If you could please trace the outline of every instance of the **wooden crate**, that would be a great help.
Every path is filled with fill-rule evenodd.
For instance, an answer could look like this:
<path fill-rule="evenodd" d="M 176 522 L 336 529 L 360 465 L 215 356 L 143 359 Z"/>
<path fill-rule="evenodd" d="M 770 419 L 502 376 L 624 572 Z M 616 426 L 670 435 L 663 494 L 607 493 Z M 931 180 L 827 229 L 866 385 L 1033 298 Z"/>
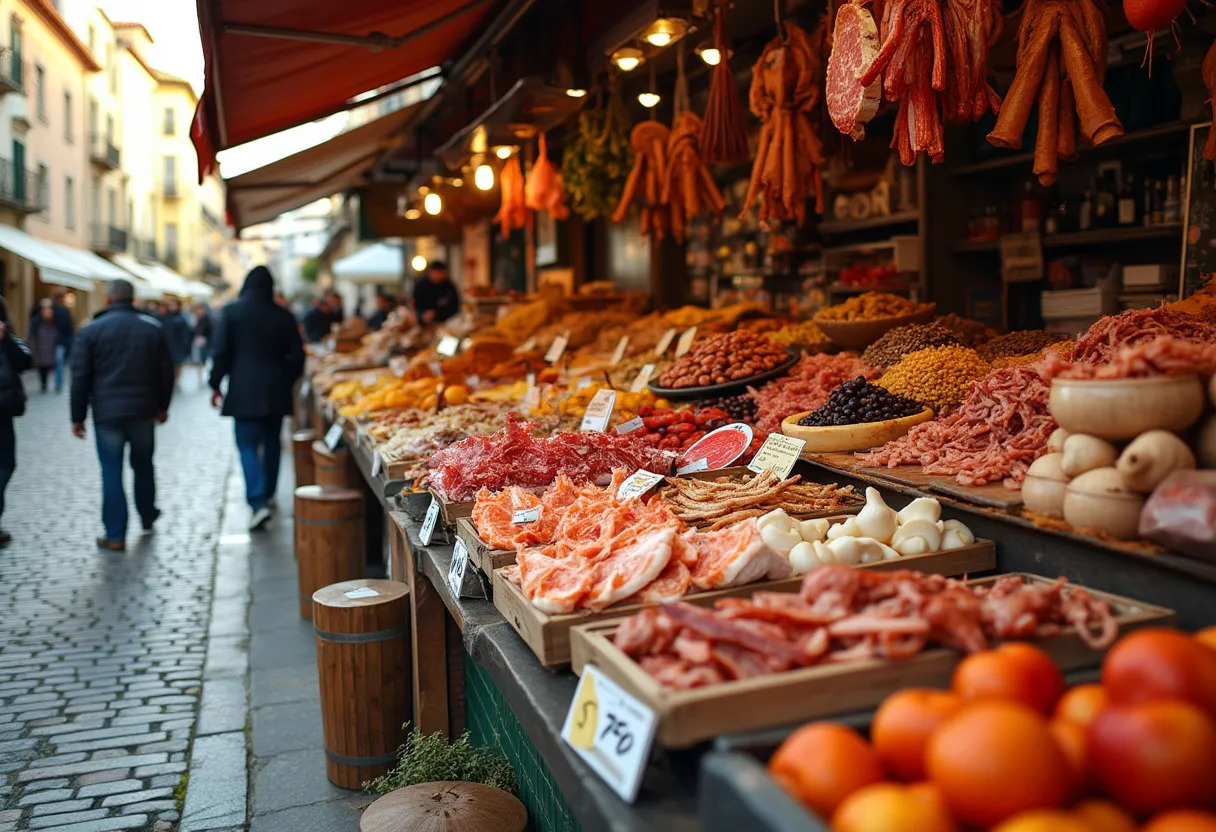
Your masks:
<path fill-rule="evenodd" d="M 490 578 L 495 570 L 514 564 L 516 560 L 516 552 L 512 550 L 493 549 L 481 539 L 471 518 L 459 518 L 456 523 L 456 529 L 457 537 L 464 541 L 469 555 L 469 561 Z"/>
<path fill-rule="evenodd" d="M 754 472 L 744 466 L 731 466 L 726 468 L 698 472 L 682 475 L 677 479 L 713 480 L 723 477 L 728 477 L 732 479 L 741 479 L 745 476 L 757 476 Z M 790 515 L 799 520 L 817 519 L 831 517 L 838 517 L 856 514 L 863 508 L 865 503 L 863 494 L 858 494 L 856 503 L 828 511 L 805 513 L 797 513 Z M 711 521 L 695 525 L 702 527 L 712 525 Z M 814 483 L 804 477 L 803 481 Z M 655 490 L 660 490 L 662 485 Z"/>
<path fill-rule="evenodd" d="M 583 624 L 571 632 L 574 672 L 592 663 L 660 716 L 659 742 L 667 748 L 683 748 L 725 733 L 770 728 L 873 707 L 895 691 L 910 686 L 946 688 L 962 653 L 944 648 L 931 649 L 905 661 L 874 660 L 845 664 L 817 666 L 685 691 L 667 690 L 613 644 L 612 639 L 620 619 Z M 1095 590 L 1087 591 L 1111 604 L 1122 633 L 1138 627 L 1172 623 L 1173 611 Z M 1102 654 L 1087 647 L 1074 632 L 1036 641 L 1066 671 L 1097 664 Z M 1022 573 L 1026 580 L 1050 584 L 1052 579 Z M 983 578 L 972 583 L 990 583 L 998 578 Z"/>
<path fill-rule="evenodd" d="M 571 630 L 578 625 L 627 617 L 645 608 L 643 604 L 619 604 L 598 613 L 583 611 L 569 614 L 549 615 L 537 609 L 517 585 L 505 577 L 503 569 L 494 572 L 492 580 L 494 604 L 534 653 L 545 667 L 559 667 L 571 663 Z M 995 544 L 991 541 L 978 541 L 973 545 L 950 551 L 905 557 L 858 567 L 878 571 L 889 571 L 899 569 L 915 569 L 923 572 L 955 576 L 995 569 Z M 798 576 L 789 579 L 749 584 L 743 586 L 686 595 L 683 601 L 709 607 L 718 599 L 730 597 L 750 597 L 752 593 L 763 590 L 797 592 L 804 577 Z"/>
<path fill-rule="evenodd" d="M 470 517 L 476 500 L 460 501 L 450 501 L 434 489 L 430 489 L 431 494 L 440 506 L 440 518 L 446 526 L 454 526 L 457 520 L 463 517 Z"/>

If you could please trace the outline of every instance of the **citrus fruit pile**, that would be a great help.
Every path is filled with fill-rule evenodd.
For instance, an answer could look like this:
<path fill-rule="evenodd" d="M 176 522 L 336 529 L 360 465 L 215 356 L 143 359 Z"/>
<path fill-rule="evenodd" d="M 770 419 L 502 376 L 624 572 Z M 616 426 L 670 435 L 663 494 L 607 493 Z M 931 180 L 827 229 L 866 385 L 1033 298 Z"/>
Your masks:
<path fill-rule="evenodd" d="M 1216 627 L 1191 635 L 1165 627 L 1139 630 L 1121 639 L 1104 658 L 1100 683 L 1066 688 L 1064 677 L 1048 654 L 1032 644 L 1011 643 L 966 657 L 956 668 L 950 690 L 906 689 L 887 698 L 875 713 L 868 738 L 843 725 L 823 721 L 802 727 L 784 742 L 769 763 L 770 774 L 794 797 L 819 816 L 830 819 L 833 832 L 960 832 L 966 830 L 1025 832 L 1216 832 Z"/>

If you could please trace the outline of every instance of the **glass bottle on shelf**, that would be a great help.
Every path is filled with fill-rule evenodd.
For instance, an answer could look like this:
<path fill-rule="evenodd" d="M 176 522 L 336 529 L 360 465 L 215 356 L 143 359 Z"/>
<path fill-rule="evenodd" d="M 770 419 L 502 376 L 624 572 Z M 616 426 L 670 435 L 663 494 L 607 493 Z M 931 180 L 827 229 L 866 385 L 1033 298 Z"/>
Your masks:
<path fill-rule="evenodd" d="M 1061 225 L 1061 208 L 1064 204 L 1063 201 L 1053 189 L 1053 193 L 1049 197 L 1043 222 L 1043 233 L 1046 235 L 1053 235 L 1058 234 L 1062 230 Z"/>
<path fill-rule="evenodd" d="M 1179 186 L 1178 177 L 1172 174 L 1168 179 L 1166 189 L 1166 193 L 1163 205 L 1163 222 L 1168 223 L 1174 223 L 1180 221 L 1180 211 Z"/>
<path fill-rule="evenodd" d="M 1113 227 L 1116 223 L 1117 185 L 1114 180 L 1113 172 L 1108 170 L 1104 173 L 1095 196 L 1093 215 L 1093 223 L 1095 228 L 1106 228 Z"/>
<path fill-rule="evenodd" d="M 1117 217 L 1118 225 L 1125 227 L 1135 225 L 1137 218 L 1137 203 L 1132 176 L 1128 175 L 1124 180 L 1123 186 L 1119 193 L 1117 208 Z"/>
<path fill-rule="evenodd" d="M 1078 230 L 1083 231 L 1087 231 L 1093 228 L 1094 206 L 1094 187 L 1091 179 L 1091 186 L 1085 191 L 1078 209 Z"/>
<path fill-rule="evenodd" d="M 1153 218 L 1153 224 L 1162 224 L 1164 221 L 1164 208 L 1166 188 L 1164 181 L 1158 179 L 1154 185 L 1153 210 L 1152 214 Z"/>
<path fill-rule="evenodd" d="M 1024 186 L 1024 192 L 1020 207 L 1020 223 L 1019 230 L 1023 233 L 1039 233 L 1044 213 L 1042 199 L 1034 191 L 1033 183 L 1028 179 Z"/>
<path fill-rule="evenodd" d="M 1142 196 L 1141 194 L 1142 206 L 1141 221 L 1144 226 L 1151 226 L 1153 223 L 1153 181 L 1146 176 L 1142 182 Z"/>

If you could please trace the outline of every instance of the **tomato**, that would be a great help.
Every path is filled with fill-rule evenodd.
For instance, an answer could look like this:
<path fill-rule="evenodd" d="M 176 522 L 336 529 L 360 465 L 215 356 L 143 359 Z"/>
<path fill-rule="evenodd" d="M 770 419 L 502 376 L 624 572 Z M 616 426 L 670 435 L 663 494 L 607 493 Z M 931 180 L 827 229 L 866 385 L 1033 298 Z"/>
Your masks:
<path fill-rule="evenodd" d="M 1098 684 L 1083 684 L 1069 689 L 1058 701 L 1054 714 L 1054 720 L 1063 720 L 1087 727 L 1110 700 L 1104 687 Z"/>
<path fill-rule="evenodd" d="M 952 680 L 951 689 L 965 700 L 998 699 L 1020 702 L 1044 714 L 1050 714 L 1065 687 L 1063 675 L 1052 659 L 1042 649 L 1030 644 L 1013 642 L 994 649 L 973 654 L 963 659 L 956 668 Z"/>
<path fill-rule="evenodd" d="M 1216 717 L 1216 652 L 1178 630 L 1166 628 L 1149 628 L 1136 631 L 1122 639 L 1107 654 L 1102 667 L 1102 683 L 1106 687 L 1112 703 L 1126 705 L 1161 699 L 1182 699 L 1193 703 Z"/>
<path fill-rule="evenodd" d="M 1149 813 L 1174 808 L 1212 806 L 1216 796 L 1216 721 L 1191 703 L 1174 700 L 1158 700 L 1131 705 L 1113 705 L 1105 709 L 1089 726 L 1087 736 L 1087 768 L 1095 783 L 1119 803 L 1134 812 Z"/>
<path fill-rule="evenodd" d="M 924 783 L 906 786 L 897 784 L 882 783 L 868 786 L 850 795 L 841 805 L 832 818 L 832 832 L 954 832 L 957 828 L 938 789 L 931 784 Z"/>
<path fill-rule="evenodd" d="M 874 749 L 890 773 L 897 778 L 908 781 L 922 780 L 925 776 L 925 748 L 929 737 L 936 728 L 959 711 L 963 704 L 962 699 L 952 692 L 913 688 L 903 690 L 888 697 L 875 713 L 870 732 Z"/>
<path fill-rule="evenodd" d="M 769 769 L 774 779 L 803 804 L 823 817 L 828 818 L 846 798 L 863 787 L 879 782 L 884 778 L 881 763 L 865 740 L 853 730 L 839 724 L 822 722 L 805 725 L 789 737 L 778 749 L 770 761 Z"/>
<path fill-rule="evenodd" d="M 1216 814 L 1192 810 L 1175 810 L 1154 816 L 1142 829 L 1141 832 L 1216 832 Z"/>

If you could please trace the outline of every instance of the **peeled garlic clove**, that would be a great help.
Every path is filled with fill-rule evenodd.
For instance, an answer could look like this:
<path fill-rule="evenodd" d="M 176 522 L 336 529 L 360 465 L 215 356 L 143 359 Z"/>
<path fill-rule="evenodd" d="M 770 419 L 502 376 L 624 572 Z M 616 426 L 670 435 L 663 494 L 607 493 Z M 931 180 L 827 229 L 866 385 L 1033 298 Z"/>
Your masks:
<path fill-rule="evenodd" d="M 857 517 L 850 517 L 842 522 L 830 526 L 826 534 L 826 539 L 830 541 L 844 537 L 858 537 L 865 536 L 861 532 Z"/>
<path fill-rule="evenodd" d="M 937 499 L 922 497 L 914 500 L 897 513 L 898 524 L 902 525 L 914 519 L 923 519 L 934 523 L 938 522 L 941 512 L 941 506 Z"/>
<path fill-rule="evenodd" d="M 882 547 L 884 560 L 893 560 L 897 559 L 901 556 L 896 550 L 885 544 L 878 544 Z"/>
<path fill-rule="evenodd" d="M 835 554 L 827 544 L 815 541 L 811 543 L 816 559 L 823 565 L 835 564 L 837 562 Z"/>
<path fill-rule="evenodd" d="M 866 492 L 866 504 L 856 517 L 859 532 L 857 536 L 868 537 L 885 543 L 890 542 L 899 524 L 897 513 L 886 505 L 880 493 L 874 487 L 867 487 Z"/>
<path fill-rule="evenodd" d="M 891 541 L 891 546 L 899 553 L 905 556 L 923 554 L 939 551 L 942 540 L 942 534 L 936 524 L 923 520 L 913 520 L 899 527 Z"/>
<path fill-rule="evenodd" d="M 942 551 L 960 548 L 974 544 L 975 540 L 974 534 L 965 524 L 957 520 L 946 520 L 943 525 L 943 532 L 941 546 Z"/>
<path fill-rule="evenodd" d="M 814 544 L 807 542 L 801 542 L 791 550 L 789 556 L 789 561 L 795 575 L 801 575 L 823 565 L 815 552 Z"/>
<path fill-rule="evenodd" d="M 799 528 L 800 535 L 804 541 L 823 541 L 831 525 L 828 519 L 813 519 L 801 521 Z"/>
<path fill-rule="evenodd" d="M 863 552 L 858 537 L 842 537 L 832 541 L 827 545 L 834 555 L 836 563 L 853 566 L 860 564 Z"/>
<path fill-rule="evenodd" d="M 885 555 L 884 551 L 887 547 L 878 541 L 870 538 L 858 538 L 857 541 L 859 549 L 861 553 L 861 564 L 867 564 L 876 563 L 885 559 Z"/>
<path fill-rule="evenodd" d="M 783 531 L 775 526 L 771 525 L 761 529 L 760 534 L 763 540 L 775 551 L 784 556 L 788 556 L 793 547 L 802 542 L 801 538 L 796 534 L 790 531 Z"/>
<path fill-rule="evenodd" d="M 793 520 L 789 516 L 784 509 L 777 508 L 763 515 L 757 519 L 757 525 L 759 529 L 763 531 L 766 527 L 773 527 L 781 531 L 786 532 L 791 531 L 793 524 Z"/>

